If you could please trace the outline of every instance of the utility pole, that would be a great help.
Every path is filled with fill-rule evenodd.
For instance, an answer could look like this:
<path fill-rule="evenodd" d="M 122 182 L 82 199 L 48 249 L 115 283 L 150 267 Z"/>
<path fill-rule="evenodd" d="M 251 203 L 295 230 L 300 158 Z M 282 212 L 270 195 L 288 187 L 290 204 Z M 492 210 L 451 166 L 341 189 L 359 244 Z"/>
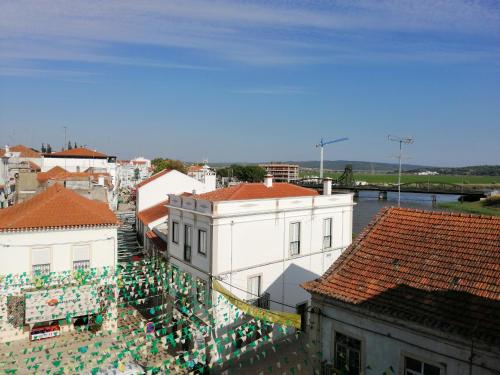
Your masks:
<path fill-rule="evenodd" d="M 409 144 L 413 143 L 413 138 L 409 137 L 401 137 L 388 135 L 388 140 L 394 142 L 399 142 L 399 163 L 398 184 L 398 207 L 400 207 L 401 191 L 400 186 L 401 188 L 401 183 L 402 161 L 402 144 Z"/>

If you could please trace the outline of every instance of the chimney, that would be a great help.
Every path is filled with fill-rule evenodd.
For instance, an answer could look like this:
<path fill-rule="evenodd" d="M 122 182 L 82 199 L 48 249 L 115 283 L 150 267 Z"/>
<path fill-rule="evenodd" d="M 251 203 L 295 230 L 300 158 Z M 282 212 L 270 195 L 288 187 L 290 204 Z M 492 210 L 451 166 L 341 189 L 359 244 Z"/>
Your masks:
<path fill-rule="evenodd" d="M 269 173 L 264 176 L 264 185 L 269 188 L 273 186 L 273 176 Z"/>
<path fill-rule="evenodd" d="M 327 177 L 323 179 L 323 195 L 331 195 L 332 193 L 332 179 L 328 177 Z"/>
<path fill-rule="evenodd" d="M 8 145 L 5 145 L 5 154 L 8 154 L 10 150 Z"/>

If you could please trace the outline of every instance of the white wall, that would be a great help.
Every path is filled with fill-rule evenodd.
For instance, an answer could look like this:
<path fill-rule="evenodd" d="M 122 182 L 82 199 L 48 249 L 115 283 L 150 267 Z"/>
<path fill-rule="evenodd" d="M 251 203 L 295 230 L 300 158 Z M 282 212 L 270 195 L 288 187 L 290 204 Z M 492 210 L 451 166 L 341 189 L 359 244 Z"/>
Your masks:
<path fill-rule="evenodd" d="M 184 267 L 193 272 L 210 273 L 221 278 L 235 288 L 228 287 L 234 294 L 244 299 L 251 298 L 247 294 L 247 281 L 250 276 L 261 275 L 262 292 L 269 292 L 272 299 L 293 306 L 307 302 L 311 296 L 297 285 L 317 277 L 324 273 L 345 248 L 352 242 L 352 211 L 353 205 L 352 194 L 340 194 L 329 196 L 215 202 L 197 201 L 191 198 L 171 199 L 169 221 L 169 254 L 183 263 L 184 251 L 183 235 L 184 225 L 193 226 L 193 240 L 192 261 Z M 289 248 L 289 229 L 292 222 L 301 222 L 300 255 L 291 256 Z M 332 218 L 332 247 L 323 250 L 323 222 L 324 218 Z M 206 257 L 198 254 L 197 232 L 200 228 L 206 230 L 208 235 L 208 247 Z M 173 243 L 172 225 L 174 221 L 179 223 L 179 244 Z M 291 309 L 275 304 L 274 309 L 291 311 Z M 205 214 L 197 211 L 206 211 L 207 206 L 212 208 Z"/>
<path fill-rule="evenodd" d="M 180 194 L 186 192 L 191 193 L 194 191 L 199 194 L 211 191 L 206 185 L 176 170 L 173 170 L 151 181 L 137 189 L 137 213 L 155 205 L 167 199 L 169 194 Z"/>
<path fill-rule="evenodd" d="M 70 172 L 77 172 L 80 166 L 80 172 L 84 172 L 88 168 L 104 168 L 110 172 L 108 169 L 108 163 L 107 158 L 103 158 L 99 159 L 95 158 L 72 158 L 50 157 L 44 157 L 42 160 L 42 164 L 41 166 L 42 172 L 46 172 L 56 166 L 60 166 Z"/>
<path fill-rule="evenodd" d="M 0 267 L 0 274 L 4 275 L 9 274 L 31 273 L 32 268 L 31 259 L 31 249 L 39 247 L 51 247 L 51 272 L 61 272 L 73 269 L 72 246 L 78 244 L 89 244 L 91 248 L 90 267 L 115 266 L 117 259 L 117 228 L 107 228 L 70 229 L 10 232 L 0 232 Z"/>
<path fill-rule="evenodd" d="M 469 375 L 470 342 L 456 336 L 442 334 L 437 336 L 427 333 L 425 329 L 421 330 L 406 328 L 406 324 L 400 325 L 386 323 L 380 320 L 363 316 L 345 309 L 327 304 L 317 303 L 313 299 L 313 306 L 321 308 L 324 314 L 335 318 L 335 320 L 322 317 L 320 325 L 321 334 L 320 339 L 322 346 L 321 351 L 324 359 L 333 364 L 334 358 L 334 336 L 336 331 L 360 340 L 362 344 L 362 367 L 366 369 L 365 375 L 382 374 L 392 366 L 396 374 L 403 374 L 404 363 L 403 359 L 404 355 L 435 365 L 442 366 L 445 371 L 442 375 Z M 496 348 L 496 352 L 486 350 L 476 340 L 474 352 L 474 363 L 482 363 L 496 372 L 474 366 L 472 373 L 485 375 L 494 374 L 499 374 L 500 364 L 500 348 Z M 409 323 L 407 327 L 413 327 Z"/>

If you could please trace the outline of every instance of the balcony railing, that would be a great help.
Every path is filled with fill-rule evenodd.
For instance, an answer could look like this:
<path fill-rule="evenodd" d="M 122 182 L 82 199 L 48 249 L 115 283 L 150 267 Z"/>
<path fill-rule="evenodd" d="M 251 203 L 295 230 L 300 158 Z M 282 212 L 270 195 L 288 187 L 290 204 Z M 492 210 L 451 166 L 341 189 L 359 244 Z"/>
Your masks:
<path fill-rule="evenodd" d="M 90 261 L 88 260 L 81 260 L 79 261 L 74 261 L 73 264 L 73 269 L 76 270 L 85 270 L 90 268 Z"/>
<path fill-rule="evenodd" d="M 270 308 L 270 295 L 267 291 L 259 297 L 254 299 L 248 300 L 248 303 L 252 305 L 260 308 L 269 310 Z"/>
<path fill-rule="evenodd" d="M 191 262 L 191 246 L 185 245 L 184 248 L 184 260 L 188 262 Z"/>
<path fill-rule="evenodd" d="M 33 265 L 32 270 L 33 274 L 38 276 L 47 275 L 50 273 L 50 264 L 35 264 L 37 265 Z"/>
<path fill-rule="evenodd" d="M 291 255 L 298 255 L 300 252 L 300 241 L 292 241 L 294 242 L 290 242 L 290 251 Z"/>

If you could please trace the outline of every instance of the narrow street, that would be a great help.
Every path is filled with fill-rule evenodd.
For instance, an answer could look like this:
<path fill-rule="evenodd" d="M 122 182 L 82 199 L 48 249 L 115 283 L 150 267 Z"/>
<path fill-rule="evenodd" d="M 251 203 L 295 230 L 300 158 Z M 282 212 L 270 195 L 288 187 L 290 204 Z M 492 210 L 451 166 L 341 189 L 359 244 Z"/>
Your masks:
<path fill-rule="evenodd" d="M 120 227 L 118 229 L 118 262 L 120 263 L 133 261 L 135 256 L 142 258 L 143 254 L 143 247 L 138 242 L 136 233 L 134 228 L 135 224 L 135 211 L 126 211 L 124 212 L 118 212 L 117 215 L 121 223 Z"/>

